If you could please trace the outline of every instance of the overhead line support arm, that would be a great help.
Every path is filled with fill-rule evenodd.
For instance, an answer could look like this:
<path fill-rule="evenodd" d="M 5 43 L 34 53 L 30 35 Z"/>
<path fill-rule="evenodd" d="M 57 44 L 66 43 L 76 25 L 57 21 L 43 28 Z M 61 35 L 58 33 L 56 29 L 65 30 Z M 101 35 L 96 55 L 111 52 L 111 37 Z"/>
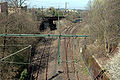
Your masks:
<path fill-rule="evenodd" d="M 60 33 L 60 35 L 52 34 L 0 34 L 0 37 L 6 37 L 4 36 L 9 37 L 89 37 L 89 35 L 69 35 L 65 34 L 61 35 Z"/>

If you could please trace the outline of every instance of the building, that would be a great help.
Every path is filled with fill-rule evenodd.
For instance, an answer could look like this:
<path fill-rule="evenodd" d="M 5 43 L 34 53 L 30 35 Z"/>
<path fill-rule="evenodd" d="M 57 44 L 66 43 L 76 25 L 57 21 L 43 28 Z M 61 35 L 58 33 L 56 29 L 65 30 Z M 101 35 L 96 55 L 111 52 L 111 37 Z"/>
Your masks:
<path fill-rule="evenodd" d="M 8 13 L 8 3 L 7 2 L 4 2 L 0 3 L 0 13 Z"/>
<path fill-rule="evenodd" d="M 16 13 L 16 12 L 20 13 L 28 11 L 27 10 L 27 6 L 24 6 L 16 8 L 11 6 L 9 6 L 8 11 L 9 14 Z"/>

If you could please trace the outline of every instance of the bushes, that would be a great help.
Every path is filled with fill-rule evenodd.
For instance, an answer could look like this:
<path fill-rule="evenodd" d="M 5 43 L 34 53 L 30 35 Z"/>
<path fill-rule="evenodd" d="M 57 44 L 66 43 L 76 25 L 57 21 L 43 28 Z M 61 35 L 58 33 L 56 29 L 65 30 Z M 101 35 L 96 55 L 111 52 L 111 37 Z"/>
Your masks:
<path fill-rule="evenodd" d="M 96 44 L 98 45 L 98 48 L 97 47 L 97 46 L 95 46 L 97 49 L 95 49 L 97 52 L 97 56 L 99 52 L 100 53 L 104 54 L 106 51 L 106 53 L 110 53 L 114 51 L 116 48 L 117 46 L 118 48 L 118 44 L 120 41 L 119 35 L 120 33 L 120 15 L 119 17 L 120 13 L 120 0 L 94 0 L 93 3 L 90 4 L 88 12 L 88 16 L 86 18 L 87 22 L 89 26 L 88 28 L 89 30 L 89 34 L 91 35 L 90 40 L 94 40 L 93 41 L 93 42 L 91 41 L 91 45 L 95 45 Z M 110 61 L 109 59 L 105 65 L 105 68 L 109 71 L 111 80 L 120 80 L 120 66 L 119 68 L 120 64 L 120 52 L 119 50 L 118 54 L 112 55 L 110 59 Z M 90 47 L 88 49 L 92 47 L 93 48 L 95 48 L 89 45 Z M 102 56 L 101 54 L 100 57 Z M 94 52 L 93 50 L 92 52 Z"/>
<path fill-rule="evenodd" d="M 19 80 L 25 80 L 25 78 L 26 78 L 28 74 L 27 69 L 23 69 L 25 70 L 21 73 L 21 76 Z"/>
<path fill-rule="evenodd" d="M 32 21 L 32 15 L 29 13 L 13 13 L 15 14 L 11 14 L 7 16 L 3 14 L 0 14 L 0 34 L 6 33 L 9 34 L 23 34 L 32 33 L 32 34 L 36 33 L 40 33 L 39 31 L 39 27 L 37 25 L 37 21 L 36 23 L 33 19 Z M 6 45 L 3 51 L 3 47 L 0 47 L 0 58 L 4 57 L 13 53 L 23 48 L 25 47 L 23 46 L 16 46 L 19 45 L 31 45 L 38 39 L 36 38 L 22 38 L 8 37 L 4 38 L 6 37 L 1 37 L 0 40 L 0 45 Z M 0 79 L 8 80 L 6 79 L 15 79 L 20 77 L 20 72 L 26 68 L 27 68 L 27 65 L 10 64 L 6 63 L 0 63 L 0 70 L 2 70 L 2 72 L 0 72 L 1 76 L 0 77 Z M 22 62 L 28 62 L 28 58 L 30 54 L 31 53 L 27 50 L 25 51 L 24 51 L 18 54 L 6 59 L 5 61 Z M 7 45 L 17 45 L 14 47 L 7 47 Z M 10 74 L 11 73 L 13 74 Z"/>

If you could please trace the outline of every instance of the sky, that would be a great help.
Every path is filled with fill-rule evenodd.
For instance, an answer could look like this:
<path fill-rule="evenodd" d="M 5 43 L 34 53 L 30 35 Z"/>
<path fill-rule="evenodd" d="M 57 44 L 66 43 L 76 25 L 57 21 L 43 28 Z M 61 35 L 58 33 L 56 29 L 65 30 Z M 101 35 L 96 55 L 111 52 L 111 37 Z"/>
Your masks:
<path fill-rule="evenodd" d="M 32 9 L 32 7 L 37 8 L 41 8 L 43 6 L 45 8 L 53 7 L 58 8 L 58 7 L 61 8 L 65 8 L 65 4 L 67 1 L 67 8 L 70 9 L 85 9 L 85 6 L 86 8 L 89 0 L 29 0 L 25 3 L 29 6 L 27 7 L 31 7 Z"/>

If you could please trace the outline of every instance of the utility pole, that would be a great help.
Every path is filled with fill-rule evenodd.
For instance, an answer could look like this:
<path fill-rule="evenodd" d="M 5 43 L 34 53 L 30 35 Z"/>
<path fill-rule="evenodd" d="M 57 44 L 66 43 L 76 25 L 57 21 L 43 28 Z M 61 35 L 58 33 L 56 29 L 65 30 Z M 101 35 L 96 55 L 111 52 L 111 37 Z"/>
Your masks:
<path fill-rule="evenodd" d="M 44 18 L 43 15 L 44 17 L 43 9 L 43 5 L 42 8 L 42 19 Z"/>
<path fill-rule="evenodd" d="M 58 42 L 58 64 L 60 64 L 60 43 L 61 37 L 59 35 Z M 58 30 L 59 34 L 61 34 L 60 31 L 60 24 L 59 11 L 59 6 L 58 8 Z"/>
<path fill-rule="evenodd" d="M 68 3 L 66 1 L 65 4 L 65 11 L 66 13 Z"/>
<path fill-rule="evenodd" d="M 66 2 L 65 3 L 65 13 L 67 12 L 68 4 L 70 3 Z"/>
<path fill-rule="evenodd" d="M 58 31 L 60 35 L 60 23 L 59 12 L 59 6 L 58 9 Z"/>

